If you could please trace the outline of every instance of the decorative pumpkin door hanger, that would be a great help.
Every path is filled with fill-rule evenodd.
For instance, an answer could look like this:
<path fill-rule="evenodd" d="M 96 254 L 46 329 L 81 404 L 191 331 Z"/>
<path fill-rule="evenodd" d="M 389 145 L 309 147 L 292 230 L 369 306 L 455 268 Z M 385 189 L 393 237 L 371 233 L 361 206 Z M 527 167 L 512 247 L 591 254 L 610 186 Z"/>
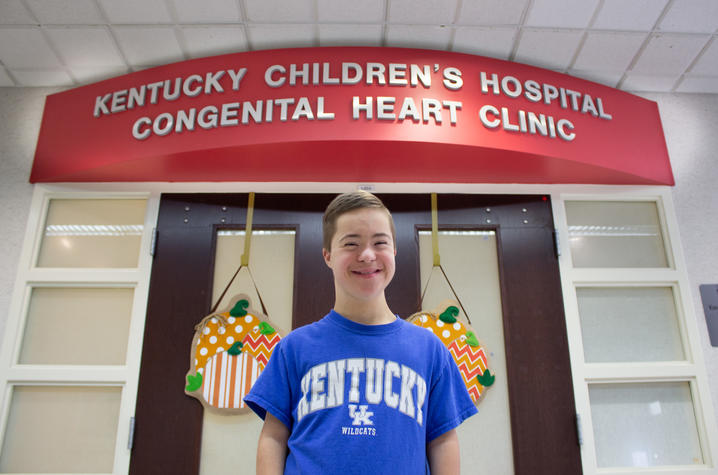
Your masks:
<path fill-rule="evenodd" d="M 205 408 L 221 414 L 235 414 L 249 410 L 243 400 L 267 364 L 274 349 L 282 337 L 276 326 L 268 320 L 267 311 L 249 267 L 249 260 L 254 202 L 254 193 L 250 193 L 247 211 L 246 236 L 240 265 L 219 297 L 211 312 L 195 326 L 195 333 L 191 343 L 189 371 L 186 376 L 185 393 L 199 400 Z M 248 272 L 262 308 L 262 312 L 252 309 L 250 298 L 243 293 L 233 297 L 230 310 L 221 313 L 215 312 L 235 278 L 243 269 Z"/>
<path fill-rule="evenodd" d="M 433 267 L 422 294 L 421 301 L 423 306 L 424 299 L 435 270 L 439 270 L 451 290 L 455 300 L 445 300 L 436 308 L 432 310 L 421 310 L 409 317 L 408 321 L 412 323 L 435 333 L 450 352 L 460 371 L 466 387 L 473 402 L 477 404 L 485 393 L 487 388 L 493 385 L 496 377 L 491 373 L 486 349 L 481 345 L 471 324 L 469 317 L 445 272 L 440 262 L 438 242 L 438 223 L 437 198 L 434 192 L 431 196 L 432 212 L 432 231 Z M 460 321 L 461 310 L 467 321 Z"/>

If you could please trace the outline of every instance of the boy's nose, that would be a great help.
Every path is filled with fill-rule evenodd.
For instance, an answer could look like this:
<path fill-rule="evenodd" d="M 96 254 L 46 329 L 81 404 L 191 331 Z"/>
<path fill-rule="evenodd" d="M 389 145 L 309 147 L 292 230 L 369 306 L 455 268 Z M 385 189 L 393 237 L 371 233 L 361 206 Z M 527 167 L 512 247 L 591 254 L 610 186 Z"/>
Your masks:
<path fill-rule="evenodd" d="M 365 262 L 374 260 L 375 256 L 374 252 L 371 248 L 371 247 L 366 246 L 360 253 L 358 257 L 359 261 Z"/>

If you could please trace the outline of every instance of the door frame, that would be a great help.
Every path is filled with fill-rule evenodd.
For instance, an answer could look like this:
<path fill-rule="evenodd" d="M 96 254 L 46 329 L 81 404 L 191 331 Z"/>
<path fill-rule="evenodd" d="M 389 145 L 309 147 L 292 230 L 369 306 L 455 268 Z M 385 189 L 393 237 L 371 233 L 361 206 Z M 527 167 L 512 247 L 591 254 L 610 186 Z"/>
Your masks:
<path fill-rule="evenodd" d="M 560 278 L 555 245 L 551 199 L 541 195 L 439 195 L 439 228 L 467 227 L 496 229 L 504 323 L 515 474 L 581 474 L 580 450 L 577 441 L 574 398 Z M 246 194 L 162 195 L 158 224 L 157 246 L 151 279 L 136 415 L 136 435 L 130 467 L 130 474 L 198 474 L 201 442 L 202 406 L 182 392 L 193 325 L 209 311 L 216 229 L 246 222 Z M 333 195 L 303 195 L 300 201 L 287 194 L 260 194 L 255 201 L 254 227 L 274 223 L 297 227 L 295 267 L 294 327 L 325 315 L 334 297 L 316 294 L 317 288 L 332 288 L 329 271 L 313 275 L 310 270 L 325 266 L 318 248 L 300 236 L 321 237 L 321 225 L 299 222 L 302 214 L 321 213 Z M 395 215 L 399 250 L 396 276 L 387 291 L 387 297 L 395 312 L 406 317 L 418 309 L 419 295 L 417 227 L 431 226 L 429 194 L 380 195 Z M 303 300 L 311 310 L 297 313 L 297 300 Z M 414 257 L 401 249 L 417 246 Z M 467 222 L 467 209 L 471 209 L 471 219 Z"/>

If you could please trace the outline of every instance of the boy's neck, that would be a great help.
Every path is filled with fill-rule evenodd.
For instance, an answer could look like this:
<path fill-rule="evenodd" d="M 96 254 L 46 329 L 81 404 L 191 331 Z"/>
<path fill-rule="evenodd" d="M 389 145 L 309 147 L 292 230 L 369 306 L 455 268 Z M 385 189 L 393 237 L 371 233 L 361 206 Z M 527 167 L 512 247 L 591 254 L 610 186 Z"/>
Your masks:
<path fill-rule="evenodd" d="M 384 299 L 366 302 L 348 301 L 344 301 L 337 299 L 334 306 L 334 310 L 341 315 L 346 318 L 357 323 L 367 325 L 378 325 L 392 323 L 397 318 L 391 311 Z"/>

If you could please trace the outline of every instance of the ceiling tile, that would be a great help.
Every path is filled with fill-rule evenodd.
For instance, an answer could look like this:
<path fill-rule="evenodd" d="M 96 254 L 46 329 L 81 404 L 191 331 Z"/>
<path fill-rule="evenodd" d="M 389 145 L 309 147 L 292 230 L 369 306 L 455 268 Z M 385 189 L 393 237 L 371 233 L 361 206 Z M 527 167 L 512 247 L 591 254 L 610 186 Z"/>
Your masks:
<path fill-rule="evenodd" d="M 718 94 L 718 76 L 686 76 L 675 91 L 683 93 L 697 93 Z"/>
<path fill-rule="evenodd" d="M 112 0 L 98 0 L 110 23 L 119 24 L 145 24 L 168 23 L 174 23 L 164 0 L 124 0 L 120 1 Z"/>
<path fill-rule="evenodd" d="M 94 0 L 26 0 L 29 7 L 37 18 L 43 24 L 103 24 L 105 22 Z"/>
<path fill-rule="evenodd" d="M 213 23 L 235 23 L 241 20 L 239 8 L 236 0 L 206 0 L 202 1 L 192 0 L 169 0 L 174 8 L 178 23 L 190 24 Z"/>
<path fill-rule="evenodd" d="M 318 0 L 318 21 L 322 23 L 383 23 L 385 16 L 385 0 L 364 0 L 360 1 L 352 0 Z"/>
<path fill-rule="evenodd" d="M 315 37 L 316 33 L 314 25 L 309 24 L 289 25 L 285 24 L 279 25 L 275 24 L 271 25 L 253 25 L 248 28 L 249 40 L 251 47 L 258 50 L 280 48 L 307 47 L 315 46 Z"/>
<path fill-rule="evenodd" d="M 701 55 L 693 66 L 690 71 L 691 74 L 704 75 L 718 75 L 718 41 L 714 38 L 708 47 L 703 51 Z"/>
<path fill-rule="evenodd" d="M 623 76 L 623 71 L 590 71 L 586 70 L 570 69 L 568 73 L 569 75 L 588 80 L 611 87 L 616 87 L 616 86 Z"/>
<path fill-rule="evenodd" d="M 453 23 L 456 15 L 458 0 L 391 0 L 389 4 L 388 23 L 410 24 L 448 25 Z"/>
<path fill-rule="evenodd" d="M 57 27 L 45 29 L 47 33 L 66 66 L 84 68 L 96 66 L 101 67 L 109 66 L 124 67 L 125 63 L 107 29 L 103 27 L 89 28 L 62 28 Z"/>
<path fill-rule="evenodd" d="M 395 47 L 404 47 L 447 50 L 451 36 L 451 28 L 431 25 L 387 25 L 387 33 L 386 46 Z"/>
<path fill-rule="evenodd" d="M 75 78 L 83 84 L 87 84 L 97 82 L 103 80 L 120 76 L 127 74 L 131 72 L 127 67 L 108 67 L 97 68 L 97 67 L 88 68 L 80 67 L 74 67 L 70 68 L 71 72 Z"/>
<path fill-rule="evenodd" d="M 294 0 L 290 1 L 280 0 L 244 0 L 249 21 L 260 23 L 313 23 L 316 21 L 315 7 L 313 0 Z"/>
<path fill-rule="evenodd" d="M 604 0 L 601 8 L 591 28 L 595 29 L 614 30 L 645 31 L 651 31 L 654 27 L 668 0 Z"/>
<path fill-rule="evenodd" d="M 634 92 L 650 91 L 655 92 L 663 92 L 670 91 L 676 83 L 679 78 L 679 76 L 648 75 L 629 72 L 621 85 L 621 89 Z"/>
<path fill-rule="evenodd" d="M 674 0 L 673 4 L 659 25 L 659 29 L 663 31 L 674 32 L 691 32 L 714 33 L 718 28 L 718 2 L 714 0 Z"/>
<path fill-rule="evenodd" d="M 61 63 L 54 52 L 50 47 L 39 28 L 2 28 L 0 31 L 0 60 L 7 67 L 11 69 L 20 68 L 24 68 L 31 69 L 35 68 L 54 69 L 61 69 Z"/>
<path fill-rule="evenodd" d="M 383 31 L 384 29 L 382 25 L 333 25 L 319 24 L 319 46 L 381 46 L 383 39 Z"/>
<path fill-rule="evenodd" d="M 12 70 L 11 72 L 22 87 L 39 87 L 62 86 L 70 86 L 74 85 L 74 82 L 67 72 L 63 70 L 47 70 L 40 69 L 36 70 Z"/>
<path fill-rule="evenodd" d="M 474 1 L 463 1 L 461 5 L 461 9 L 457 23 L 461 25 L 492 25 L 496 26 L 505 25 L 515 25 L 519 24 L 524 11 L 528 3 L 528 0 L 478 0 Z"/>
<path fill-rule="evenodd" d="M 186 50 L 190 57 L 194 58 L 245 51 L 249 49 L 244 28 L 240 26 L 224 26 L 200 27 L 186 26 L 180 28 L 179 31 L 183 38 Z"/>
<path fill-rule="evenodd" d="M 566 69 L 571 61 L 582 36 L 582 32 L 572 31 L 548 30 L 538 30 L 524 29 L 521 34 L 515 60 L 519 62 L 549 69 L 560 70 Z"/>
<path fill-rule="evenodd" d="M 30 25 L 37 24 L 37 19 L 28 11 L 20 0 L 4 0 L 0 2 L 0 24 L 17 25 L 21 24 Z"/>
<path fill-rule="evenodd" d="M 572 67 L 579 70 L 625 71 L 628 67 L 643 43 L 647 35 L 643 33 L 589 32 L 583 45 Z"/>
<path fill-rule="evenodd" d="M 479 55 L 506 60 L 509 58 L 519 28 L 457 27 L 452 51 Z"/>
<path fill-rule="evenodd" d="M 131 66 L 136 67 L 160 65 L 178 61 L 184 59 L 174 29 L 170 27 L 142 27 L 124 26 L 122 27 L 114 27 L 113 31 L 123 52 L 125 57 Z"/>
<path fill-rule="evenodd" d="M 669 34 L 654 34 L 632 69 L 637 74 L 648 75 L 653 74 L 661 76 L 679 76 L 687 68 L 704 46 L 708 40 L 707 36 Z"/>
<path fill-rule="evenodd" d="M 532 27 L 583 28 L 587 27 L 598 3 L 598 0 L 533 0 L 525 25 Z"/>
<path fill-rule="evenodd" d="M 5 69 L 0 67 L 0 87 L 10 87 L 15 86 L 15 84 L 11 77 L 9 76 L 5 70 Z"/>

